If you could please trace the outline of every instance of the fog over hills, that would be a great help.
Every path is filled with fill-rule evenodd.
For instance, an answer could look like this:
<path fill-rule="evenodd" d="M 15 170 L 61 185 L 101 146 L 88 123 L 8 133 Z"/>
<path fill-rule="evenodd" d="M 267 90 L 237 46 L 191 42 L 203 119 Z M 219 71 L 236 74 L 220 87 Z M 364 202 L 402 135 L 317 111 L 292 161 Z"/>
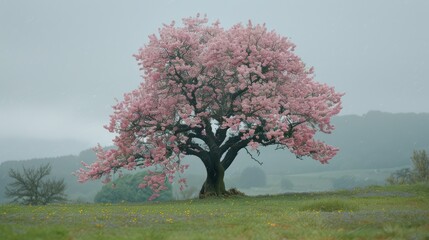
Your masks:
<path fill-rule="evenodd" d="M 84 142 L 76 140 L 70 139 L 51 139 L 25 138 L 17 138 L 19 137 L 12 138 L 0 137 L 0 144 L 1 148 L 0 153 L 0 163 L 5 161 L 16 160 L 25 160 L 37 158 L 56 157 L 73 154 L 76 155 L 80 153 L 84 149 L 88 148 L 90 146 Z"/>
<path fill-rule="evenodd" d="M 296 45 L 296 53 L 308 67 L 315 67 L 314 80 L 328 85 L 343 93 L 341 114 L 362 114 L 374 109 L 389 112 L 429 112 L 429 84 L 427 71 L 429 64 L 429 31 L 424 31 L 429 21 L 429 0 L 408 0 L 354 1 L 329 0 L 279 1 L 270 0 L 249 2 L 244 0 L 194 1 L 190 0 L 134 1 L 121 2 L 100 0 L 53 1 L 33 1 L 0 1 L 0 161 L 15 160 L 76 154 L 82 149 L 90 148 L 99 142 L 103 145 L 110 145 L 112 138 L 102 126 L 108 123 L 112 105 L 116 104 L 115 98 L 121 100 L 124 94 L 137 88 L 144 79 L 134 56 L 148 41 L 152 34 L 159 35 L 158 28 L 173 21 L 180 27 L 183 18 L 207 15 L 210 24 L 219 20 L 221 28 L 227 29 L 239 23 L 246 25 L 250 19 L 254 25 L 266 24 L 267 29 L 287 38 Z"/>
<path fill-rule="evenodd" d="M 317 172 L 342 171 L 357 169 L 382 169 L 406 167 L 410 165 L 410 156 L 414 150 L 429 150 L 429 113 L 411 113 L 397 114 L 378 112 L 373 111 L 362 116 L 352 115 L 334 117 L 333 122 L 336 128 L 331 135 L 321 134 L 319 138 L 334 146 L 340 148 L 339 154 L 326 165 L 307 158 L 300 160 L 286 150 L 274 150 L 274 147 L 262 148 L 259 156 L 254 152 L 250 151 L 254 157 L 263 163 L 261 167 L 267 174 L 282 175 Z M 102 187 L 100 181 L 83 184 L 77 183 L 76 178 L 72 173 L 81 167 L 80 161 L 89 163 L 95 160 L 95 153 L 91 150 L 86 150 L 77 155 L 69 155 L 60 157 L 40 158 L 22 161 L 5 161 L 0 166 L 0 202 L 4 202 L 4 188 L 11 180 L 7 174 L 10 168 L 20 169 L 24 166 L 29 167 L 38 166 L 45 163 L 52 163 L 52 176 L 58 178 L 65 178 L 67 185 L 67 194 L 73 199 L 79 199 L 85 201 L 91 201 L 96 192 Z M 260 166 L 245 151 L 241 151 L 226 173 L 227 177 L 233 177 L 240 173 L 247 166 Z M 37 142 L 27 144 L 34 147 L 40 147 L 40 151 L 53 147 L 60 151 L 66 149 L 76 149 L 80 144 L 72 141 L 69 145 L 61 145 L 68 142 L 51 143 Z M 202 163 L 197 159 L 188 157 L 185 161 L 191 164 L 189 174 L 205 175 Z M 16 150 L 25 151 L 25 149 Z"/>
<path fill-rule="evenodd" d="M 362 116 L 352 115 L 334 117 L 332 121 L 336 128 L 332 134 L 320 134 L 318 138 L 340 149 L 339 153 L 327 164 L 321 164 L 311 159 L 306 158 L 300 160 L 286 150 L 278 150 L 274 151 L 274 147 L 261 149 L 261 153 L 258 159 L 263 162 L 263 168 L 267 171 L 284 171 L 288 173 L 297 172 L 325 171 L 355 169 L 371 169 L 399 167 L 410 164 L 410 157 L 414 149 L 424 149 L 429 150 L 429 113 L 424 113 L 418 114 L 412 113 L 396 114 L 373 111 Z M 238 161 L 233 163 L 232 168 L 241 168 L 241 164 L 257 164 L 244 152 L 240 152 Z"/>

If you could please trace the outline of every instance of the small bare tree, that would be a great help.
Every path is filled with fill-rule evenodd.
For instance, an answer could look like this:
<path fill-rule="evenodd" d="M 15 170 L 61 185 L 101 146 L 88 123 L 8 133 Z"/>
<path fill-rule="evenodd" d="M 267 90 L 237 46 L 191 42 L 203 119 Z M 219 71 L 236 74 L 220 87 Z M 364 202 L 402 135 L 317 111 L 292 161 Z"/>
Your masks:
<path fill-rule="evenodd" d="M 411 168 L 405 168 L 398 170 L 393 173 L 386 179 L 387 183 L 392 184 L 390 185 L 395 185 L 410 184 L 414 183 L 414 181 L 413 172 L 409 169 Z"/>
<path fill-rule="evenodd" d="M 411 159 L 414 167 L 413 172 L 414 172 L 413 176 L 414 176 L 416 182 L 425 182 L 429 181 L 429 159 L 427 155 L 425 150 L 421 150 L 419 151 L 414 151 L 412 156 Z"/>
<path fill-rule="evenodd" d="M 9 176 L 15 180 L 6 187 L 6 197 L 13 198 L 13 202 L 15 202 L 27 205 L 45 205 L 52 202 L 57 202 L 66 200 L 64 179 L 58 180 L 47 179 L 47 180 L 43 179 L 50 174 L 52 168 L 49 163 L 38 168 L 23 168 L 22 172 L 12 169 L 9 170 Z"/>
<path fill-rule="evenodd" d="M 394 185 L 395 184 L 410 184 L 418 182 L 429 182 L 429 158 L 427 155 L 425 150 L 415 150 L 411 158 L 413 169 L 407 168 L 402 169 L 395 172 L 390 175 L 386 180 L 390 184 Z"/>

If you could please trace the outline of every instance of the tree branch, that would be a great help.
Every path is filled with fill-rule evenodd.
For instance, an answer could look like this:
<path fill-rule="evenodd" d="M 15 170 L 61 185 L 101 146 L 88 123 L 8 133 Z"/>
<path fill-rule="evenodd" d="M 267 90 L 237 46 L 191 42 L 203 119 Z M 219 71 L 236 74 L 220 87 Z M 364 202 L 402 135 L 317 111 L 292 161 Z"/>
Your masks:
<path fill-rule="evenodd" d="M 227 151 L 225 156 L 221 163 L 223 167 L 225 170 L 231 165 L 238 153 L 241 149 L 247 146 L 247 145 L 250 141 L 250 139 L 246 139 L 237 142 L 230 147 Z"/>
<path fill-rule="evenodd" d="M 230 147 L 231 147 L 235 144 L 239 142 L 241 140 L 242 134 L 239 134 L 239 135 L 232 137 L 228 138 L 224 144 L 220 146 L 220 151 L 222 156 Z"/>
<path fill-rule="evenodd" d="M 251 158 L 252 160 L 256 161 L 259 165 L 263 165 L 263 162 L 260 161 L 254 157 L 253 156 L 248 150 L 247 147 L 243 148 L 245 149 L 247 153 Z M 256 150 L 259 157 L 260 154 L 260 151 L 258 150 Z"/>
<path fill-rule="evenodd" d="M 229 128 L 223 128 L 219 127 L 216 131 L 215 135 L 217 144 L 220 145 L 223 143 L 226 137 L 226 134 Z"/>

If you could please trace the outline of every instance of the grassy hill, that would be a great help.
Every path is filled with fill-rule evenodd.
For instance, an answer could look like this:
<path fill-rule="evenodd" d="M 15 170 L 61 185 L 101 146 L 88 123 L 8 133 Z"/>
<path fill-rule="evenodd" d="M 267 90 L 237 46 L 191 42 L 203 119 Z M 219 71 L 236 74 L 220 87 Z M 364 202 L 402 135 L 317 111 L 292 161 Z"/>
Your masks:
<path fill-rule="evenodd" d="M 429 185 L 425 184 L 399 186 L 375 187 L 345 191 L 317 193 L 294 193 L 270 196 L 217 198 L 198 200 L 177 201 L 162 203 L 136 204 L 74 204 L 39 206 L 0 205 L 0 239 L 116 239 L 242 239 L 422 239 L 429 239 Z"/>

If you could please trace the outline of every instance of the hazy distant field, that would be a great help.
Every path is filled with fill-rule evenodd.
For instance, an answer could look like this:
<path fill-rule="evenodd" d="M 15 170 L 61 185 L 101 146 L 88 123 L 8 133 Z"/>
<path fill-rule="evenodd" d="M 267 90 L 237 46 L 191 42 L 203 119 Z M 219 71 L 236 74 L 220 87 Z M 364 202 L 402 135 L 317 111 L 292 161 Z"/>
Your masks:
<path fill-rule="evenodd" d="M 304 193 L 270 196 L 248 197 L 235 197 L 223 199 L 191 200 L 162 203 L 106 205 L 102 204 L 31 206 L 0 205 L 0 240 L 11 239 L 425 239 L 429 238 L 429 185 L 421 185 L 403 186 L 375 187 L 357 190 L 328 193 Z"/>
<path fill-rule="evenodd" d="M 389 168 L 385 169 L 360 169 L 337 171 L 331 171 L 297 174 L 291 174 L 287 175 L 283 174 L 267 174 L 267 184 L 263 187 L 244 188 L 234 185 L 237 181 L 236 179 L 230 177 L 225 180 L 228 187 L 235 187 L 246 194 L 251 196 L 271 194 L 278 194 L 286 192 L 311 192 L 330 191 L 339 190 L 338 186 L 334 185 L 335 181 L 341 181 L 342 178 L 349 178 L 354 179 L 359 182 L 358 186 L 382 185 L 386 184 L 385 179 L 393 172 L 402 168 Z M 198 176 L 198 179 L 192 179 L 188 182 L 197 190 L 199 190 L 200 184 L 205 180 L 203 176 Z M 280 186 L 281 180 L 285 178 L 288 179 L 293 185 L 293 187 L 289 189 L 285 189 Z M 345 183 L 346 188 L 354 188 L 353 186 L 349 186 Z"/>

